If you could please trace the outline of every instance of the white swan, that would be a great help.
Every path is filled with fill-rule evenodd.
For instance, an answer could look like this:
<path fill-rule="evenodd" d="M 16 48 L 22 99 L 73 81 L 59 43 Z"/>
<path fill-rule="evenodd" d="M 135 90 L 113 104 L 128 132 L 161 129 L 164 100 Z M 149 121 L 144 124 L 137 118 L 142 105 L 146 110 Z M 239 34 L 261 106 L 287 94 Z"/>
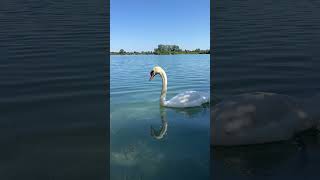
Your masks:
<path fill-rule="evenodd" d="M 167 77 L 165 72 L 161 67 L 157 66 L 156 66 L 151 70 L 150 75 L 150 79 L 148 80 L 153 80 L 154 77 L 158 74 L 161 76 L 162 80 L 162 88 L 160 98 L 160 105 L 162 106 L 180 108 L 191 107 L 200 106 L 205 103 L 209 103 L 210 98 L 208 93 L 199 92 L 195 91 L 186 91 L 175 96 L 171 99 L 170 100 L 166 100 L 167 86 Z"/>
<path fill-rule="evenodd" d="M 298 100 L 292 97 L 280 94 L 260 92 L 248 93 L 230 97 L 217 104 L 212 111 L 211 120 L 211 145 L 218 146 L 243 145 L 267 143 L 277 141 L 287 140 L 293 137 L 297 133 L 318 126 L 318 122 L 320 117 L 319 109 L 320 96 L 316 96 L 312 98 L 303 100 Z"/>

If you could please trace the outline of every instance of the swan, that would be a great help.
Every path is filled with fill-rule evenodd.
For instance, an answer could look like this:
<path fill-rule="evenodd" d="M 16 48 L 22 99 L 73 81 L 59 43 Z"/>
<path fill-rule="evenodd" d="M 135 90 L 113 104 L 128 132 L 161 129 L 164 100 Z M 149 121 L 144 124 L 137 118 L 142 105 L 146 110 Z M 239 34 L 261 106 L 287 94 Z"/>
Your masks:
<path fill-rule="evenodd" d="M 296 133 L 312 128 L 319 128 L 319 124 L 320 114 L 318 108 L 319 108 L 320 96 L 318 95 L 308 99 L 299 100 L 290 96 L 274 93 L 257 92 L 253 93 L 247 93 L 229 97 L 214 106 L 213 110 L 211 110 L 211 145 L 216 146 L 228 146 L 239 145 L 260 144 L 291 139 Z"/>
<path fill-rule="evenodd" d="M 196 91 L 186 91 L 175 96 L 171 99 L 170 100 L 166 100 L 167 86 L 167 77 L 165 71 L 159 66 L 155 66 L 150 72 L 150 77 L 149 81 L 153 80 L 155 76 L 159 74 L 162 79 L 162 88 L 160 98 L 160 104 L 161 106 L 178 108 L 193 107 L 200 106 L 205 103 L 208 103 L 210 100 L 209 94 L 207 93 L 200 92 Z"/>

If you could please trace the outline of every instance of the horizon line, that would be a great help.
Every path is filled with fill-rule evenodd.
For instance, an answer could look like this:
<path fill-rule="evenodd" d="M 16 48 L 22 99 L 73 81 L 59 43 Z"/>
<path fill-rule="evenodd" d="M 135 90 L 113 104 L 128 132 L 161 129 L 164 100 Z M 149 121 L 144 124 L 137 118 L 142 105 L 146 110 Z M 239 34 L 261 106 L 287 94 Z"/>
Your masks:
<path fill-rule="evenodd" d="M 138 50 L 140 51 L 136 50 L 132 50 L 128 51 L 122 48 L 116 51 L 110 49 L 110 52 L 118 52 L 122 49 L 127 52 L 151 52 L 149 51 L 153 52 L 155 48 L 152 50 Z M 203 50 L 210 50 L 210 48 L 203 49 L 199 48 L 194 48 L 196 49 L 180 49 L 183 51 L 187 50 L 188 51 L 193 51 L 198 49 Z"/>

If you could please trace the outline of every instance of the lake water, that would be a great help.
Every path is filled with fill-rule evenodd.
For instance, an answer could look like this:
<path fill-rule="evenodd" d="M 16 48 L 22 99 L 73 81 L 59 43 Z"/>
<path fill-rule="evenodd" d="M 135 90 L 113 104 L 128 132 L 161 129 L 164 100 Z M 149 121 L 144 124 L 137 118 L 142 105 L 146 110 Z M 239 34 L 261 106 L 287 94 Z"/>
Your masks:
<path fill-rule="evenodd" d="M 68 0 L 64 1 L 48 0 L 3 0 L 0 4 L 0 54 L 1 58 L 0 65 L 0 130 L 0 179 L 6 180 L 23 179 L 107 179 L 107 164 L 108 150 L 106 146 L 108 142 L 106 132 L 108 132 L 107 124 L 106 95 L 104 83 L 104 65 L 108 54 L 105 49 L 107 38 L 107 17 L 105 1 L 93 1 L 89 3 L 83 0 L 75 1 Z"/>
<path fill-rule="evenodd" d="M 168 88 L 167 99 L 181 92 L 188 90 L 193 90 L 206 92 L 210 92 L 210 55 L 164 55 L 158 56 L 154 55 L 120 56 L 111 56 L 110 76 L 110 119 L 111 147 L 110 152 L 111 180 L 124 179 L 208 179 L 209 175 L 210 154 L 209 141 L 209 120 L 210 112 L 208 106 L 193 108 L 182 109 L 160 108 L 159 99 L 161 88 L 161 79 L 158 75 L 153 81 L 149 81 L 149 73 L 155 65 L 159 65 L 166 71 L 168 78 Z M 164 133 L 163 138 L 156 139 L 151 134 L 151 126 L 158 131 L 167 125 L 167 130 L 162 129 Z"/>
<path fill-rule="evenodd" d="M 225 97 L 246 92 L 262 91 L 280 93 L 300 98 L 309 97 L 320 92 L 320 18 L 320 3 L 314 0 L 272 1 L 257 1 L 253 0 L 241 1 L 224 0 L 215 2 L 213 12 L 214 47 L 213 51 L 214 75 L 212 92 L 221 99 Z M 319 179 L 320 175 L 318 168 L 320 161 L 320 137 L 318 132 L 307 132 L 299 138 L 305 144 L 301 147 L 295 140 L 274 144 L 227 148 L 211 148 L 211 168 L 212 176 L 217 179 L 315 179 Z"/>

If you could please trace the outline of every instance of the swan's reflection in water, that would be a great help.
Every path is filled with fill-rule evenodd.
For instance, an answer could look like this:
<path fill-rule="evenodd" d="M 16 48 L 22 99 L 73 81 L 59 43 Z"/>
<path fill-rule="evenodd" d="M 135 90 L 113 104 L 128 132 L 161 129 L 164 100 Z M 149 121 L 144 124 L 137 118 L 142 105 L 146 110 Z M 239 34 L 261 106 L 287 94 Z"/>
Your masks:
<path fill-rule="evenodd" d="M 168 123 L 167 118 L 166 109 L 164 107 L 160 107 L 160 114 L 161 122 L 162 126 L 161 124 L 160 130 L 158 130 L 158 131 L 153 128 L 151 124 L 151 136 L 156 139 L 158 140 L 163 139 L 167 132 L 168 127 Z"/>
<path fill-rule="evenodd" d="M 116 125 L 120 124 L 122 119 L 117 117 L 117 121 L 113 121 L 112 125 L 114 129 L 112 134 L 110 154 L 111 172 L 111 179 L 153 179 L 157 180 L 163 179 L 181 179 L 181 174 L 184 174 L 182 179 L 207 179 L 209 175 L 209 151 L 208 147 L 209 137 L 209 108 L 204 107 L 183 109 L 161 108 L 158 106 L 146 111 L 141 111 L 141 114 L 136 113 L 132 113 L 132 116 L 127 120 L 130 124 L 130 129 L 126 128 L 119 128 Z M 123 112 L 119 112 L 113 115 L 113 119 L 117 116 L 128 115 Z M 143 115 L 144 119 L 140 121 L 140 115 Z M 134 123 L 131 119 L 137 119 Z M 136 115 L 137 118 L 131 117 Z"/>
<path fill-rule="evenodd" d="M 160 113 L 161 125 L 158 131 L 151 125 L 151 129 L 150 127 L 151 132 L 151 136 L 155 139 L 160 140 L 164 138 L 167 134 L 168 129 L 168 125 L 167 110 L 172 110 L 177 113 L 183 114 L 185 116 L 189 118 L 191 118 L 201 113 L 207 113 L 210 111 L 209 108 L 210 107 L 209 103 L 205 103 L 207 104 L 203 104 L 201 107 L 187 108 L 170 108 L 160 107 Z"/>

